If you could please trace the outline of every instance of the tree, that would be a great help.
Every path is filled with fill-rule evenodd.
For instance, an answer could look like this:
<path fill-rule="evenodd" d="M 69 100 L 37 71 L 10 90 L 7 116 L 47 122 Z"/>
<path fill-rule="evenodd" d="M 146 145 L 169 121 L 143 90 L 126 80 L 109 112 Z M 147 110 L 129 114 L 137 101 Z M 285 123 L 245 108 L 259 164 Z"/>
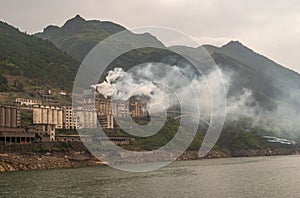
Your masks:
<path fill-rule="evenodd" d="M 7 79 L 3 76 L 2 75 L 0 72 L 0 91 L 3 92 L 1 91 L 6 91 L 8 88 L 7 82 L 8 83 Z"/>

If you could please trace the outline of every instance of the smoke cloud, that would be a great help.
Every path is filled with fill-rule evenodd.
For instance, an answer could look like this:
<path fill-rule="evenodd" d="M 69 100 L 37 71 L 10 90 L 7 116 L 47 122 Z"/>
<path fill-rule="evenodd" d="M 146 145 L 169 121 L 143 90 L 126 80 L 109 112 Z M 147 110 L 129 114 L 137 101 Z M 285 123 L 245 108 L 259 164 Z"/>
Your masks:
<path fill-rule="evenodd" d="M 112 97 L 118 100 L 127 100 L 132 96 L 139 96 L 147 99 L 147 107 L 153 111 L 154 106 L 164 107 L 162 109 L 176 109 L 180 106 L 179 102 L 179 98 L 184 98 L 186 103 L 197 102 L 199 106 L 201 117 L 209 122 L 209 120 L 211 113 L 211 96 L 210 92 L 220 93 L 222 88 L 216 83 L 218 78 L 220 78 L 219 71 L 215 70 L 202 75 L 196 75 L 193 69 L 189 66 L 184 67 L 174 66 L 167 66 L 167 65 L 151 63 L 152 64 L 145 64 L 134 67 L 126 72 L 119 68 L 109 71 L 104 81 L 100 84 L 92 85 L 92 87 L 105 97 Z M 227 111 L 234 113 L 247 109 L 245 105 L 251 96 L 251 91 L 245 89 L 245 93 L 237 98 L 229 98 L 227 105 Z M 224 84 L 227 89 L 230 87 L 231 81 L 230 74 L 222 74 Z M 188 86 L 192 88 L 197 97 L 190 92 L 190 89 L 187 89 Z M 221 98 L 222 100 L 226 100 L 226 98 Z M 196 107 L 189 107 L 192 109 Z M 155 110 L 159 111 L 161 108 Z"/>
<path fill-rule="evenodd" d="M 213 70 L 203 75 L 196 75 L 192 69 L 188 66 L 184 67 L 172 66 L 171 69 L 165 65 L 152 63 L 150 64 L 144 64 L 134 67 L 126 72 L 120 68 L 109 71 L 104 82 L 91 86 L 105 97 L 111 97 L 118 100 L 127 100 L 132 96 L 138 96 L 147 100 L 147 107 L 152 111 L 160 111 L 163 109 L 171 111 L 177 110 L 180 107 L 179 98 L 184 98 L 185 102 L 196 100 L 199 105 L 200 113 L 201 118 L 209 122 L 211 111 L 211 99 L 210 90 L 218 93 L 221 88 L 216 82 L 219 75 L 217 70 Z M 226 100 L 226 122 L 237 121 L 245 117 L 253 119 L 252 127 L 258 127 L 267 131 L 272 131 L 283 137 L 296 137 L 298 134 L 296 129 L 300 127 L 298 120 L 298 116 L 299 112 L 294 108 L 286 104 L 278 103 L 276 110 L 266 111 L 256 99 L 252 90 L 244 88 L 233 96 L 228 96 L 223 100 Z M 230 88 L 236 82 L 234 78 L 234 71 L 221 71 L 222 77 L 227 93 Z M 191 86 L 198 98 L 192 98 L 192 94 L 188 92 L 187 86 Z M 181 79 L 185 78 L 185 81 Z"/>

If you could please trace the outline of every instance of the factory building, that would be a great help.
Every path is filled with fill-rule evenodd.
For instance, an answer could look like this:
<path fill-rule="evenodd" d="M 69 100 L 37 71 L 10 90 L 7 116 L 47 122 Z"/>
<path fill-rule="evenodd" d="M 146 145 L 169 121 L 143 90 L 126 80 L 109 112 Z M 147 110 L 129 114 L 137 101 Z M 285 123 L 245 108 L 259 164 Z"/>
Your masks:
<path fill-rule="evenodd" d="M 126 117 L 130 116 L 135 117 L 143 117 L 147 116 L 146 103 L 139 102 L 134 98 L 129 101 L 107 99 L 96 91 L 92 89 L 84 90 L 82 97 L 78 96 L 75 98 L 75 102 L 78 106 L 76 112 L 78 112 L 77 116 L 80 121 L 80 127 L 85 128 L 92 128 L 96 127 L 98 121 L 102 128 L 106 128 L 113 129 L 116 125 L 114 118 L 117 117 Z"/>
<path fill-rule="evenodd" d="M 54 99 L 53 95 L 51 90 L 36 90 L 37 94 L 41 97 L 44 104 L 51 105 L 57 105 L 58 103 L 58 101 Z"/>
<path fill-rule="evenodd" d="M 35 127 L 36 133 L 38 137 L 39 140 L 43 142 L 55 141 L 55 125 L 53 124 L 36 124 Z"/>
<path fill-rule="evenodd" d="M 97 128 L 97 115 L 96 111 L 87 109 L 79 108 L 78 109 L 76 112 L 76 116 L 77 115 L 79 120 L 78 121 L 78 128 L 91 128 L 89 129 Z"/>
<path fill-rule="evenodd" d="M 133 117 L 143 117 L 147 116 L 146 103 L 141 103 L 140 101 L 140 103 L 136 101 L 133 101 L 130 106 L 130 115 Z"/>
<path fill-rule="evenodd" d="M 0 127 L 13 128 L 20 127 L 20 109 L 16 106 L 3 105 L 1 106 L 0 107 Z"/>
<path fill-rule="evenodd" d="M 23 105 L 28 106 L 37 105 L 41 105 L 42 101 L 41 100 L 31 99 L 22 98 L 18 98 L 15 100 L 15 104 L 16 103 L 22 106 Z"/>
<path fill-rule="evenodd" d="M 46 124 L 54 125 L 56 129 L 62 129 L 63 127 L 63 116 L 61 108 L 52 106 L 48 106 L 38 105 L 33 107 L 33 124 L 43 124 L 48 125 Z"/>
<path fill-rule="evenodd" d="M 99 94 L 96 94 L 95 99 L 95 108 L 97 112 L 97 115 L 111 115 L 112 113 L 112 108 L 111 101 L 108 99 L 103 98 L 99 97 Z"/>
<path fill-rule="evenodd" d="M 114 126 L 115 121 L 114 123 L 114 118 L 112 114 L 108 115 L 103 115 L 97 116 L 98 121 L 101 127 L 104 128 L 112 129 L 116 126 Z"/>
<path fill-rule="evenodd" d="M 130 116 L 129 111 L 129 102 L 127 101 L 115 100 L 113 101 L 112 102 L 112 109 L 114 117 L 126 117 Z"/>
<path fill-rule="evenodd" d="M 20 110 L 18 106 L 5 105 L 1 105 L 0 108 L 0 142 L 5 144 L 16 143 L 29 143 L 34 141 L 35 139 L 35 133 L 33 132 L 25 132 L 25 130 L 21 128 L 20 127 Z"/>
<path fill-rule="evenodd" d="M 35 105 L 37 106 L 33 106 L 33 124 L 36 128 L 36 132 L 40 137 L 41 141 L 55 141 L 55 129 L 62 129 L 63 127 L 63 114 L 61 108 L 52 106 Z"/>
<path fill-rule="evenodd" d="M 59 142 L 80 142 L 78 141 L 87 142 L 97 142 L 101 145 L 110 145 L 112 141 L 114 144 L 121 145 L 129 145 L 131 140 L 135 140 L 127 137 L 98 137 L 96 138 L 92 136 L 86 135 L 57 135 L 56 137 L 56 141 Z"/>
<path fill-rule="evenodd" d="M 63 113 L 63 128 L 66 129 L 77 129 L 79 124 L 79 116 L 78 118 L 76 114 L 73 110 L 72 106 L 64 106 L 62 107 Z"/>

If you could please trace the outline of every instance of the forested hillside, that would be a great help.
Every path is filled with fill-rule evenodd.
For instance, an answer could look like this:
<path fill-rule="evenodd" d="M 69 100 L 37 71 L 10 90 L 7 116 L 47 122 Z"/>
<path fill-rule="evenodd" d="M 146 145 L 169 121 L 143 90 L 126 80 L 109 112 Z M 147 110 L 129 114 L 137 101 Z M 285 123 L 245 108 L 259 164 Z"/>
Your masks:
<path fill-rule="evenodd" d="M 21 91 L 27 88 L 48 86 L 67 90 L 71 90 L 77 69 L 79 68 L 79 63 L 71 57 L 54 46 L 51 42 L 40 39 L 34 36 L 23 33 L 17 29 L 5 23 L 1 22 L 0 23 L 0 91 L 5 91 L 10 90 Z"/>

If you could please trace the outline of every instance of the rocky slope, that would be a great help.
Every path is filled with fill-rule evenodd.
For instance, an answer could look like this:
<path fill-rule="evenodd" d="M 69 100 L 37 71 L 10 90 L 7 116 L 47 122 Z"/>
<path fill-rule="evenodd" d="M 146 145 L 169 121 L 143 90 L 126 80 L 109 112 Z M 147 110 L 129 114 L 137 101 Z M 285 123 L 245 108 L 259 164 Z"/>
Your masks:
<path fill-rule="evenodd" d="M 0 172 L 12 171 L 27 170 L 40 170 L 44 169 L 63 168 L 72 168 L 90 166 L 97 166 L 97 160 L 92 157 L 89 153 L 75 152 L 70 152 L 66 153 L 52 153 L 40 154 L 36 153 L 26 154 L 18 154 L 14 153 L 6 154 L 0 154 Z"/>

